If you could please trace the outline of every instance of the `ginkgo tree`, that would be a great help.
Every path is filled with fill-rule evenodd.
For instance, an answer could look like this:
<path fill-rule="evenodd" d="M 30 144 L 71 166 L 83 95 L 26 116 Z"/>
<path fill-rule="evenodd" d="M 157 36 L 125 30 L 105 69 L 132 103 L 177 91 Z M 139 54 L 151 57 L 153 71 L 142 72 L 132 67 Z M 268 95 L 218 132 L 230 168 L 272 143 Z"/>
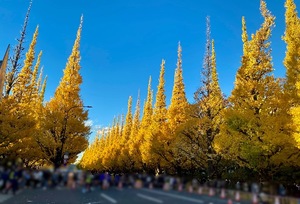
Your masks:
<path fill-rule="evenodd" d="M 120 154 L 117 159 L 118 159 L 119 164 L 122 168 L 124 172 L 126 172 L 132 170 L 134 165 L 134 161 L 129 153 L 130 138 L 131 134 L 133 120 L 132 111 L 132 97 L 130 96 L 128 100 L 128 107 L 126 116 L 125 121 L 124 128 L 122 132 L 122 135 L 120 143 Z"/>
<path fill-rule="evenodd" d="M 21 141 L 27 140 L 34 132 L 35 123 L 34 119 L 30 113 L 30 109 L 25 109 L 12 98 L 10 97 L 4 97 L 0 102 L 0 158 L 11 157 L 9 158 L 14 158 L 18 157 L 20 153 L 20 149 L 24 150 L 23 145 Z"/>
<path fill-rule="evenodd" d="M 19 39 L 18 37 L 18 43 L 15 47 L 14 50 L 14 54 L 10 59 L 10 65 L 8 66 L 8 70 L 6 74 L 5 87 L 5 91 L 4 95 L 7 97 L 10 95 L 14 85 L 18 77 L 18 73 L 20 70 L 21 65 L 20 61 L 22 57 L 22 53 L 25 48 L 23 46 L 25 40 L 28 22 L 29 22 L 29 18 L 32 4 L 32 1 L 30 1 L 29 7 L 28 7 L 23 26 L 21 31 L 21 35 Z"/>
<path fill-rule="evenodd" d="M 226 106 L 225 101 L 219 85 L 216 66 L 216 55 L 214 47 L 214 42 L 210 36 L 210 21 L 208 16 L 207 18 L 206 41 L 203 67 L 202 72 L 202 79 L 200 88 L 196 91 L 194 96 L 195 100 L 194 104 L 190 105 L 188 114 L 191 116 L 187 118 L 186 123 L 181 127 L 180 136 L 182 139 L 180 150 L 181 154 L 187 158 L 191 169 L 198 169 L 197 171 L 202 172 L 206 179 L 211 179 L 220 174 L 220 165 L 221 157 L 217 154 L 213 145 L 216 137 L 220 130 L 220 126 L 223 122 L 222 112 Z"/>
<path fill-rule="evenodd" d="M 248 39 L 245 20 L 243 19 L 242 35 L 243 43 L 243 55 L 241 65 L 236 75 L 235 86 L 229 98 L 230 106 L 224 112 L 225 118 L 225 122 L 217 139 L 216 146 L 218 152 L 222 153 L 224 157 L 235 161 L 240 165 L 253 169 L 257 173 L 259 178 L 272 178 L 278 168 L 287 163 L 290 157 L 290 151 L 293 146 L 293 141 L 289 136 L 285 128 L 286 114 L 286 110 L 281 100 L 282 96 L 282 90 L 279 81 L 272 74 L 273 70 L 270 43 L 270 38 L 275 18 L 267 8 L 265 1 L 261 1 L 260 10 L 264 20 L 259 30 Z"/>
<path fill-rule="evenodd" d="M 141 120 L 141 124 L 139 132 L 136 143 L 138 144 L 141 155 L 143 167 L 143 169 L 148 169 L 147 165 L 149 156 L 149 152 L 150 140 L 146 139 L 146 135 L 150 129 L 151 123 L 152 123 L 153 107 L 152 103 L 153 101 L 153 91 L 151 88 L 152 79 L 150 75 L 147 90 L 147 97 L 145 103 L 144 102 L 143 115 Z"/>
<path fill-rule="evenodd" d="M 140 142 L 138 138 L 138 134 L 139 135 L 141 121 L 140 120 L 140 95 L 138 92 L 138 98 L 136 104 L 135 111 L 133 117 L 132 126 L 130 136 L 130 138 L 128 142 L 129 149 L 129 153 L 133 163 L 133 169 L 137 170 L 141 170 L 143 166 L 142 161 L 141 153 L 139 148 L 140 146 Z"/>
<path fill-rule="evenodd" d="M 147 165 L 159 172 L 161 171 L 162 159 L 165 155 L 165 148 L 167 148 L 168 139 L 167 112 L 166 102 L 165 89 L 165 81 L 164 77 L 165 73 L 165 60 L 162 60 L 161 65 L 159 79 L 154 107 L 153 110 L 153 114 L 151 120 L 151 124 L 145 136 L 145 148 L 148 153 L 146 159 L 147 157 Z"/>
<path fill-rule="evenodd" d="M 42 97 L 41 99 L 42 90 L 38 82 L 42 80 L 41 73 L 39 78 L 37 78 L 39 71 L 41 58 L 41 54 L 38 55 L 35 66 L 34 63 L 36 58 L 35 51 L 35 47 L 37 42 L 38 30 L 38 26 L 33 34 L 33 38 L 26 53 L 23 65 L 14 82 L 11 87 L 11 95 L 6 95 L 1 101 L 2 107 L 13 106 L 8 109 L 10 111 L 1 111 L 2 123 L 2 130 L 3 144 L 7 144 L 6 149 L 9 153 L 10 157 L 20 157 L 24 162 L 26 164 L 31 161 L 41 161 L 42 157 L 32 136 L 36 133 L 36 123 L 39 113 L 38 111 L 42 105 Z"/>
<path fill-rule="evenodd" d="M 287 126 L 291 129 L 291 133 L 293 136 L 296 143 L 297 148 L 300 148 L 300 130 L 299 126 L 300 122 L 300 112 L 299 114 L 300 106 L 300 83 L 299 85 L 300 77 L 300 62 L 299 58 L 300 48 L 300 41 L 299 37 L 300 33 L 300 20 L 297 13 L 296 6 L 293 0 L 286 0 L 285 4 L 286 10 L 285 16 L 286 26 L 285 34 L 283 38 L 286 43 L 286 55 L 284 60 L 284 64 L 286 69 L 286 81 L 284 85 L 284 91 L 285 95 L 284 101 L 288 110 L 287 110 L 291 117 L 288 117 L 289 121 L 287 122 Z"/>
<path fill-rule="evenodd" d="M 165 90 L 165 60 L 161 63 L 159 79 L 155 98 L 151 86 L 151 76 L 148 83 L 147 96 L 143 105 L 143 110 L 140 117 L 139 98 L 138 98 L 134 117 L 131 112 L 131 97 L 128 103 L 128 110 L 126 115 L 114 120 L 113 124 L 106 132 L 99 135 L 86 151 L 80 163 L 84 168 L 99 171 L 121 172 L 128 171 L 156 173 L 162 172 L 180 175 L 196 175 L 206 180 L 218 178 L 247 179 L 250 174 L 252 179 L 272 181 L 280 179 L 285 179 L 293 182 L 299 178 L 292 171 L 299 171 L 300 125 L 299 106 L 300 91 L 299 64 L 299 27 L 300 23 L 295 4 L 293 0 L 286 0 L 286 30 L 283 38 L 287 45 L 286 56 L 284 62 L 287 74 L 285 79 L 277 78 L 273 75 L 273 70 L 270 39 L 274 25 L 275 18 L 268 9 L 265 0 L 260 0 L 260 9 L 264 21 L 254 34 L 248 36 L 245 18 L 242 18 L 242 34 L 243 50 L 241 64 L 236 74 L 234 87 L 229 97 L 225 98 L 221 90 L 218 77 L 215 43 L 210 36 L 210 28 L 209 17 L 207 21 L 207 35 L 201 83 L 194 96 L 195 101 L 190 104 L 186 98 L 183 80 L 182 67 L 181 45 L 178 46 L 178 56 L 170 105 L 167 108 Z"/>
<path fill-rule="evenodd" d="M 186 96 L 185 91 L 185 87 L 183 79 L 182 58 L 182 48 L 180 42 L 178 44 L 177 56 L 178 54 L 177 60 L 176 67 L 174 75 L 174 81 L 172 93 L 170 106 L 168 108 L 167 115 L 168 135 L 167 146 L 164 150 L 165 169 L 166 167 L 169 172 L 175 172 L 180 175 L 184 169 L 189 168 L 186 162 L 189 160 L 181 150 L 186 149 L 186 146 L 181 137 L 182 137 L 179 130 L 182 125 L 186 123 L 188 116 L 188 111 L 189 105 Z"/>
<path fill-rule="evenodd" d="M 58 167 L 62 164 L 63 156 L 67 153 L 71 162 L 76 160 L 78 154 L 86 149 L 88 145 L 88 136 L 91 128 L 84 123 L 88 120 L 88 112 L 84 109 L 85 107 L 80 97 L 80 86 L 82 82 L 82 78 L 79 72 L 80 68 L 80 53 L 79 49 L 82 26 L 82 18 L 77 33 L 72 52 L 68 59 L 64 73 L 59 85 L 56 90 L 53 98 L 46 104 L 42 114 L 43 118 L 39 121 L 40 130 L 40 134 L 36 136 L 36 140 L 46 159 L 56 167 Z"/>

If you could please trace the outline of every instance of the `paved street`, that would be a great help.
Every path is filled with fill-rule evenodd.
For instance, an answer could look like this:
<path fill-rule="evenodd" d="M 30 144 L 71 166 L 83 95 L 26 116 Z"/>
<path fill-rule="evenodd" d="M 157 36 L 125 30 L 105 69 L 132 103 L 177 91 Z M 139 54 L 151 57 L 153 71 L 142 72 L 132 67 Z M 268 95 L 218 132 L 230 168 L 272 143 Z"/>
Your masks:
<path fill-rule="evenodd" d="M 203 195 L 198 195 L 194 193 L 171 191 L 156 190 L 150 189 L 135 189 L 129 188 L 119 189 L 112 187 L 112 188 L 105 190 L 96 189 L 90 192 L 86 193 L 82 193 L 81 189 L 72 190 L 64 189 L 66 188 L 60 189 L 45 190 L 39 189 L 25 189 L 13 196 L 11 195 L 0 195 L 0 203 L 7 204 L 26 204 L 24 203 L 41 204 L 110 204 L 119 203 L 122 204 L 141 204 L 139 203 L 148 204 L 162 203 L 171 204 L 191 204 L 195 203 L 206 204 L 227 204 L 229 199 L 221 199 L 218 197 L 211 197 Z M 241 203 L 251 203 L 249 202 L 233 202 L 234 204 Z"/>

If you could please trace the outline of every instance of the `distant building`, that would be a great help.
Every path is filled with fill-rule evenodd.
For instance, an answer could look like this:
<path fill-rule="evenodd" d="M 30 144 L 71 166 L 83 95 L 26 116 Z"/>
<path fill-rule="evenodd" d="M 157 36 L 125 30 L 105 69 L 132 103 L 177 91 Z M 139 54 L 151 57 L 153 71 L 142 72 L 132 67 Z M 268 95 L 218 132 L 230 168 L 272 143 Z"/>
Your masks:
<path fill-rule="evenodd" d="M 8 45 L 8 46 L 2 61 L 0 61 L 0 100 L 2 99 L 3 95 L 3 91 L 5 79 L 6 70 L 9 54 L 10 45 Z"/>

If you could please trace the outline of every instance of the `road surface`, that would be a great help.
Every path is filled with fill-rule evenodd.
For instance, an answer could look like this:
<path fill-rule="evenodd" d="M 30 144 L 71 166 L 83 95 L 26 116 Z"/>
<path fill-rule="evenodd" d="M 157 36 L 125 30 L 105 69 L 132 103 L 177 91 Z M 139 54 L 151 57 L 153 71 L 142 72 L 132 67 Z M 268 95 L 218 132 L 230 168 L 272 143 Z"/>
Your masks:
<path fill-rule="evenodd" d="M 83 193 L 81 188 L 70 190 L 65 188 L 45 190 L 41 189 L 26 189 L 22 190 L 15 195 L 0 195 L 0 203 L 7 204 L 113 204 L 117 203 L 122 204 L 157 204 L 157 203 L 174 204 L 227 204 L 229 199 L 227 198 L 221 199 L 220 197 L 216 196 L 199 195 L 195 193 L 172 191 L 164 191 L 160 189 L 150 189 L 142 188 L 143 189 L 126 188 L 120 189 L 113 187 L 106 190 L 103 190 L 99 188 L 95 189 L 91 192 Z M 252 202 L 231 202 L 235 204 L 247 204 Z"/>

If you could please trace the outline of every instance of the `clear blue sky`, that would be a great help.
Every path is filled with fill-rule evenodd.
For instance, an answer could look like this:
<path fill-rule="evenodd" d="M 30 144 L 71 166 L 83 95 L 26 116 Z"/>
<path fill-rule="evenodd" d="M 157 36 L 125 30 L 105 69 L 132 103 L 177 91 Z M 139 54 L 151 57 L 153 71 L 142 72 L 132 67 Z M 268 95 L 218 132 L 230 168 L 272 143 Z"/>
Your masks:
<path fill-rule="evenodd" d="M 205 43 L 205 19 L 208 14 L 211 19 L 211 35 L 215 40 L 219 78 L 222 91 L 228 96 L 232 90 L 236 72 L 239 67 L 242 53 L 241 32 L 241 17 L 245 16 L 249 33 L 256 32 L 263 20 L 259 11 L 259 0 L 249 0 L 245 1 L 237 0 L 212 0 L 208 1 L 200 0 L 117 0 L 113 1 L 93 0 L 34 0 L 32 5 L 25 46 L 27 50 L 36 26 L 40 26 L 36 52 L 43 50 L 41 66 L 44 66 L 44 75 L 48 75 L 48 81 L 45 100 L 49 100 L 53 95 L 62 75 L 67 59 L 71 52 L 81 14 L 84 15 L 83 28 L 81 42 L 81 60 L 83 83 L 81 87 L 81 95 L 85 105 L 94 106 L 89 112 L 89 117 L 93 124 L 93 136 L 97 126 L 106 127 L 112 123 L 113 117 L 126 112 L 128 97 L 132 95 L 135 107 L 138 90 L 140 90 L 142 102 L 146 97 L 148 79 L 151 74 L 153 80 L 152 86 L 156 92 L 161 59 L 166 59 L 166 71 L 165 75 L 167 103 L 169 104 L 173 85 L 174 70 L 176 66 L 178 41 L 180 41 L 183 49 L 183 73 L 187 96 L 190 102 L 193 102 L 193 94 L 200 85 L 200 73 L 202 67 Z M 0 0 L 0 56 L 3 55 L 8 44 L 15 46 L 22 26 L 29 2 L 24 0 Z M 276 76 L 282 77 L 286 74 L 282 63 L 285 51 L 285 45 L 281 38 L 284 33 L 284 0 L 266 0 L 268 7 L 276 17 L 276 26 L 273 31 L 272 41 L 273 59 Z M 300 6 L 300 0 L 295 0 L 296 4 Z"/>

